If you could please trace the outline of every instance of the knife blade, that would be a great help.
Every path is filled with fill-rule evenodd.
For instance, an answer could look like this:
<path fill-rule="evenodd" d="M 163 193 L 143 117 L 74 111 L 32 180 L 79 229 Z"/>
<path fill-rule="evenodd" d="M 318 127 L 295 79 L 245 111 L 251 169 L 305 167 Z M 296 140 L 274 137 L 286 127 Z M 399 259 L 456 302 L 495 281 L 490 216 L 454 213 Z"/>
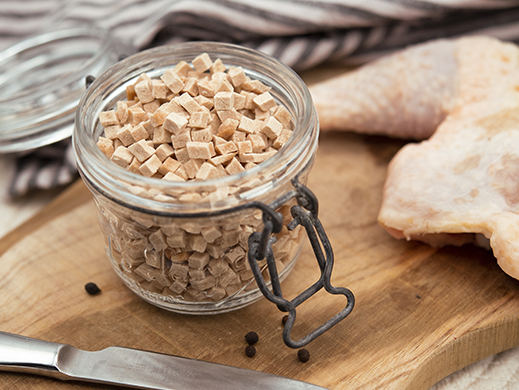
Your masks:
<path fill-rule="evenodd" d="M 62 380 L 74 380 L 115 385 L 141 389 L 170 390 L 203 390 L 210 389 L 241 390 L 245 388 L 249 390 L 322 390 L 326 388 L 305 382 L 267 373 L 189 358 L 115 346 L 98 351 L 87 351 L 78 349 L 70 345 L 50 342 L 4 332 L 0 332 L 0 370 L 5 371 L 29 373 L 47 376 Z"/>

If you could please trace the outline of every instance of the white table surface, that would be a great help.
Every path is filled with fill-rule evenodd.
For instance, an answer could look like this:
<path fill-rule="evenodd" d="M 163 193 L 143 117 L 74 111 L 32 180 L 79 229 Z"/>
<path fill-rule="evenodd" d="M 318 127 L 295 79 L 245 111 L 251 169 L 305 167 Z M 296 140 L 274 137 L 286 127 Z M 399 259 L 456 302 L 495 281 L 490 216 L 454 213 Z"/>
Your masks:
<path fill-rule="evenodd" d="M 444 379 L 431 388 L 432 390 L 519 390 L 519 347 L 516 348 L 488 357 L 457 372 Z M 2 222 L 0 226 L 0 238 L 29 219 L 44 207 L 58 195 L 59 191 L 40 192 L 17 200 L 10 200 L 5 193 L 10 181 L 14 164 L 12 157 L 0 156 L 0 186 L 3 190 L 0 203 L 0 214 Z"/>

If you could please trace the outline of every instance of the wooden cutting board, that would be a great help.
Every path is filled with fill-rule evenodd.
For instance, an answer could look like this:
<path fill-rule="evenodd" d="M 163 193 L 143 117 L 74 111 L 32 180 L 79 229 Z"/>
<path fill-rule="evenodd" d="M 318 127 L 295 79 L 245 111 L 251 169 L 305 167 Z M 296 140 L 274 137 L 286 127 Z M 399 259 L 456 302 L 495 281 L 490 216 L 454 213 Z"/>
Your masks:
<path fill-rule="evenodd" d="M 356 307 L 349 317 L 307 346 L 312 358 L 306 363 L 299 362 L 295 352 L 282 343 L 281 311 L 264 299 L 240 311 L 214 316 L 189 316 L 170 313 L 144 302 L 125 287 L 112 270 L 106 257 L 95 209 L 88 192 L 81 182 L 75 184 L 39 215 L 0 241 L 0 289 L 3 298 L 0 319 L 0 330 L 72 345 L 87 350 L 98 350 L 114 344 L 195 358 L 277 374 L 303 380 L 333 389 L 374 389 L 425 390 L 447 375 L 475 361 L 519 344 L 519 282 L 501 272 L 491 253 L 475 247 L 434 249 L 420 243 L 400 241 L 391 238 L 376 222 L 388 162 L 402 145 L 401 141 L 343 133 L 322 134 L 317 159 L 308 184 L 320 200 L 320 216 L 334 248 L 335 262 L 332 284 L 350 288 L 356 296 Z M 337 313 L 345 303 L 343 298 L 320 293 L 301 306 L 293 335 L 295 340 Z M 0 389 L 107 389 L 111 387 L 76 383 L 64 383 L 51 379 L 12 373 L 0 373 Z M 282 286 L 286 297 L 292 297 L 317 279 L 317 264 L 307 243 L 294 269 Z M 255 330 L 260 336 L 256 357 L 246 358 L 244 334 Z M 87 282 L 94 282 L 103 290 L 99 296 L 89 296 L 83 288 Z"/>

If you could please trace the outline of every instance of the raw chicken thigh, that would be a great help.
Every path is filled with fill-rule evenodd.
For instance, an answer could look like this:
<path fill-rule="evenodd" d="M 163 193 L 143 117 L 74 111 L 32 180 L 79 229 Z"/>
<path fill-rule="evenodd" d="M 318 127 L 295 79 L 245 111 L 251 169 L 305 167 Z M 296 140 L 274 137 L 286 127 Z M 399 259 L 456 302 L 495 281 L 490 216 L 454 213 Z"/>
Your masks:
<path fill-rule="evenodd" d="M 457 245 L 468 243 L 491 247 L 500 267 L 515 279 L 519 278 L 519 47 L 487 37 L 468 37 L 455 40 L 438 40 L 407 49 L 354 71 L 317 85 L 311 88 L 323 129 L 340 129 L 405 138 L 428 139 L 419 143 L 410 143 L 399 151 L 389 165 L 379 217 L 380 224 L 394 237 L 419 240 L 434 246 Z"/>
<path fill-rule="evenodd" d="M 358 69 L 311 86 L 310 90 L 319 116 L 321 130 L 348 130 L 371 134 L 378 134 L 401 138 L 424 139 L 429 137 L 450 112 L 462 105 L 498 96 L 506 91 L 514 91 L 514 83 L 518 76 L 518 46 L 487 37 L 467 37 L 454 40 L 437 40 L 414 46 L 370 63 Z"/>
<path fill-rule="evenodd" d="M 431 138 L 418 144 L 409 144 L 400 150 L 389 165 L 382 206 L 379 215 L 379 222 L 393 237 L 419 240 L 434 246 L 459 245 L 470 243 L 484 245 L 486 241 L 483 236 L 490 239 L 490 245 L 499 264 L 506 273 L 519 279 L 519 147 L 519 93 L 493 100 L 469 104 L 449 115 Z"/>

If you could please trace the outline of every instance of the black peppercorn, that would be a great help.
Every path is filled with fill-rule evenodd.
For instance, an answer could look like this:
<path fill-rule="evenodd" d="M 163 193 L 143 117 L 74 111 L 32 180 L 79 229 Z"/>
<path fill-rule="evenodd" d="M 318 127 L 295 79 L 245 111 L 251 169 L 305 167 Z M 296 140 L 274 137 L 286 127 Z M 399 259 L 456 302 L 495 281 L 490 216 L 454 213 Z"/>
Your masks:
<path fill-rule="evenodd" d="M 257 333 L 252 331 L 245 335 L 245 338 L 247 342 L 249 345 L 253 345 L 257 343 L 259 339 L 259 337 Z"/>
<path fill-rule="evenodd" d="M 282 325 L 284 326 L 286 323 L 288 319 L 288 315 L 285 315 L 282 319 Z"/>
<path fill-rule="evenodd" d="M 254 346 L 250 345 L 248 345 L 245 350 L 246 356 L 248 357 L 252 357 L 254 356 L 256 352 L 256 348 Z"/>
<path fill-rule="evenodd" d="M 303 348 L 304 349 L 300 349 L 297 354 L 298 355 L 298 359 L 302 362 L 306 362 L 309 360 L 310 356 L 309 351 Z"/>
<path fill-rule="evenodd" d="M 86 290 L 88 294 L 93 295 L 99 294 L 101 291 L 99 287 L 94 283 L 90 282 L 85 285 L 85 290 Z"/>

